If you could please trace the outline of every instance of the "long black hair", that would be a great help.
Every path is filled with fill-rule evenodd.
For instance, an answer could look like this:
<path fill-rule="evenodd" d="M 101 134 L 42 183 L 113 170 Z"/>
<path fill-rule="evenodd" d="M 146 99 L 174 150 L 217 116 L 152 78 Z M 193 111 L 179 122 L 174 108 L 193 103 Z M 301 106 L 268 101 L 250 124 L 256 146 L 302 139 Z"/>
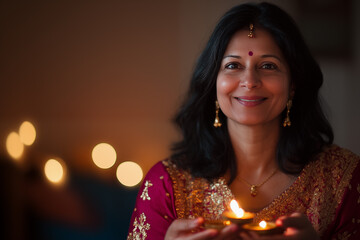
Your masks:
<path fill-rule="evenodd" d="M 223 124 L 221 128 L 214 128 L 213 123 L 215 116 L 216 82 L 222 59 L 228 44 L 233 35 L 239 30 L 247 28 L 251 22 L 257 28 L 261 28 L 269 32 L 282 52 L 289 66 L 291 83 L 295 90 L 295 94 L 290 115 L 292 123 L 291 127 L 281 128 L 279 141 L 277 147 L 277 159 L 279 167 L 284 173 L 296 174 L 300 172 L 307 163 L 313 160 L 315 155 L 321 151 L 323 147 L 333 142 L 333 131 L 321 108 L 319 96 L 319 90 L 323 82 L 322 72 L 319 66 L 312 56 L 298 28 L 292 18 L 280 8 L 270 3 L 253 4 L 249 3 L 233 7 L 221 18 L 214 30 L 204 50 L 198 60 L 191 79 L 189 91 L 185 100 L 175 117 L 174 122 L 180 129 L 183 135 L 183 139 L 173 145 L 171 160 L 180 168 L 189 171 L 194 177 L 202 177 L 210 180 L 222 176 L 229 170 L 231 174 L 230 184 L 236 176 L 236 162 L 234 152 L 231 144 L 226 122 L 226 116 L 220 112 L 219 118 Z M 284 108 L 283 118 L 286 114 Z"/>

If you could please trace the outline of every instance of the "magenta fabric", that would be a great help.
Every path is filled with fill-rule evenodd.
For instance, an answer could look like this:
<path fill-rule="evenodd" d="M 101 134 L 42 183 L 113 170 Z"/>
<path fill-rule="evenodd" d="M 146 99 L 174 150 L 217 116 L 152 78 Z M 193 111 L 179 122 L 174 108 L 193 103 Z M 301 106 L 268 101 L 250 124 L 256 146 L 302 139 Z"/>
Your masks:
<path fill-rule="evenodd" d="M 177 217 L 177 216 L 174 204 L 174 197 L 171 179 L 162 162 L 158 162 L 147 174 L 139 191 L 134 211 L 131 218 L 131 222 L 130 222 L 128 239 L 138 239 L 157 240 L 164 239 L 167 230 L 170 225 Z"/>
<path fill-rule="evenodd" d="M 342 201 L 338 206 L 334 220 L 330 225 L 325 233 L 322 237 L 322 239 L 335 239 L 356 240 L 360 240 L 360 165 L 359 163 L 353 172 L 349 187 L 345 191 Z"/>

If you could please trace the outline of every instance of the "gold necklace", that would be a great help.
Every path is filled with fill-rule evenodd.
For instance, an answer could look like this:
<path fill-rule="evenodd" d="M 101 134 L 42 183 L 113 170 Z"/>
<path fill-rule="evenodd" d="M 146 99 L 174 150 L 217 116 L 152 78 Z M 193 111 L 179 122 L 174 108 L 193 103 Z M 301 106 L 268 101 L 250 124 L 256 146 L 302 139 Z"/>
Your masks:
<path fill-rule="evenodd" d="M 250 186 L 250 193 L 252 197 L 255 197 L 257 195 L 258 191 L 259 188 L 264 184 L 272 177 L 274 176 L 277 171 L 277 169 L 275 169 L 275 171 L 267 178 L 260 184 L 258 185 L 252 184 L 248 182 L 244 179 L 239 176 L 238 177 L 239 180 L 245 183 Z"/>

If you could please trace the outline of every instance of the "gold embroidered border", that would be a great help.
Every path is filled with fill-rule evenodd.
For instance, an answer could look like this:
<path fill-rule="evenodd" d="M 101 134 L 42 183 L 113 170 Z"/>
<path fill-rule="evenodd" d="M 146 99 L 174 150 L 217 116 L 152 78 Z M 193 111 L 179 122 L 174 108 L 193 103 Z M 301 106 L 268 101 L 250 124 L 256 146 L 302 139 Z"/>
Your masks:
<path fill-rule="evenodd" d="M 193 178 L 188 172 L 177 169 L 175 165 L 167 160 L 163 162 L 172 180 L 175 199 L 175 208 L 179 218 L 188 218 L 203 217 L 208 220 L 220 219 L 223 212 L 227 204 L 233 199 L 233 195 L 223 179 L 221 178 L 216 180 L 212 183 L 209 183 L 206 179 L 200 178 Z"/>
<path fill-rule="evenodd" d="M 175 201 L 175 205 L 177 216 L 179 219 L 185 218 L 185 214 L 186 198 L 182 196 L 184 196 L 185 186 L 185 182 L 181 173 L 177 170 L 175 165 L 173 164 L 168 160 L 167 160 L 162 161 L 162 162 L 170 176 L 171 177 L 174 194 Z"/>

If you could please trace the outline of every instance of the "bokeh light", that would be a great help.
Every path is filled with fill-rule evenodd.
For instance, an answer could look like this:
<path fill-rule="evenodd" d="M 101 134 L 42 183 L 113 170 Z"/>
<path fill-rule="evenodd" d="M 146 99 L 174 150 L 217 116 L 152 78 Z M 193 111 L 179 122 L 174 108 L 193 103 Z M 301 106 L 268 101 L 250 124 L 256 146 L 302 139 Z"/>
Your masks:
<path fill-rule="evenodd" d="M 103 169 L 107 169 L 111 167 L 115 164 L 117 156 L 115 149 L 109 144 L 107 143 L 100 143 L 93 148 L 92 153 L 92 159 L 96 166 Z"/>
<path fill-rule="evenodd" d="M 64 164 L 60 163 L 60 161 L 55 159 L 49 159 L 45 164 L 44 168 L 44 172 L 47 179 L 51 182 L 57 184 L 62 184 L 65 180 L 65 168 Z"/>
<path fill-rule="evenodd" d="M 33 144 L 36 138 L 36 131 L 34 126 L 32 123 L 28 121 L 24 121 L 21 125 L 19 129 L 19 132 L 20 138 L 23 144 L 29 146 Z"/>
<path fill-rule="evenodd" d="M 19 134 L 15 132 L 11 132 L 8 136 L 6 140 L 6 148 L 9 155 L 14 159 L 20 159 L 24 151 L 24 145 L 21 140 Z"/>
<path fill-rule="evenodd" d="M 143 172 L 141 168 L 137 163 L 129 161 L 128 161 L 121 163 L 118 167 L 116 173 L 117 178 L 121 184 L 122 184 L 128 187 L 132 187 L 140 183 L 143 177 Z"/>

